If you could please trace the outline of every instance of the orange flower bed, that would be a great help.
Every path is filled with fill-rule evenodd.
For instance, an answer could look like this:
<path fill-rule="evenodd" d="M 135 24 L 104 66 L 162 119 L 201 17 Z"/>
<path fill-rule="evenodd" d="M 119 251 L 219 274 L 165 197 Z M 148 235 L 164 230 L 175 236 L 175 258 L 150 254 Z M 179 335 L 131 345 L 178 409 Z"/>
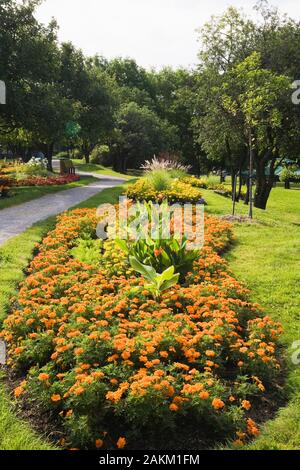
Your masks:
<path fill-rule="evenodd" d="M 73 257 L 72 250 L 79 238 L 96 238 L 97 213 L 91 209 L 80 209 L 61 215 L 55 228 L 43 241 L 29 269 L 29 274 L 20 289 L 17 309 L 5 320 L 5 329 L 2 334 L 9 346 L 9 365 L 26 378 L 15 391 L 16 397 L 24 395 L 28 399 L 36 400 L 46 409 L 60 417 L 65 432 L 64 447 L 87 449 L 144 446 L 160 446 L 163 439 L 175 441 L 179 429 L 183 447 L 186 432 L 209 444 L 229 438 L 236 439 L 239 444 L 259 433 L 258 428 L 249 415 L 253 401 L 264 393 L 278 373 L 277 342 L 282 327 L 261 314 L 259 307 L 247 301 L 247 290 L 230 275 L 226 263 L 220 255 L 232 238 L 231 228 L 226 222 L 210 217 L 205 218 L 205 246 L 184 284 L 163 293 L 159 300 L 154 300 L 146 289 L 136 292 L 135 286 L 144 286 L 144 279 L 134 274 L 125 256 L 112 240 L 105 242 L 102 252 L 92 265 L 88 265 Z"/>

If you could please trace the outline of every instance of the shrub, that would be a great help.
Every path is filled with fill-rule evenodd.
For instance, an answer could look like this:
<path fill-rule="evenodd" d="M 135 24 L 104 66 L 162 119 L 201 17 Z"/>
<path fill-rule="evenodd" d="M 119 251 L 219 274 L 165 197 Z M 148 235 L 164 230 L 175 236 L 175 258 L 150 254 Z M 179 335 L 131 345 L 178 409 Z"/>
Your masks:
<path fill-rule="evenodd" d="M 233 192 L 232 193 L 232 188 L 224 185 L 218 184 L 220 185 L 213 185 L 208 188 L 214 190 L 215 193 L 228 198 L 232 198 Z M 241 198 L 244 199 L 245 199 L 247 192 L 243 189 L 242 188 L 241 194 Z"/>
<path fill-rule="evenodd" d="M 99 164 L 104 162 L 103 161 L 109 154 L 110 150 L 108 146 L 106 145 L 97 145 L 93 150 L 90 156 L 90 159 L 91 163 L 95 164 Z"/>
<path fill-rule="evenodd" d="M 17 178 L 21 180 L 24 176 L 39 176 L 44 177 L 48 175 L 48 171 L 47 167 L 48 163 L 46 159 L 43 159 L 32 157 L 30 161 L 28 163 L 21 165 L 17 167 Z"/>
<path fill-rule="evenodd" d="M 193 438 L 194 449 L 202 442 L 207 446 L 216 441 L 242 436 L 243 441 L 259 432 L 249 413 L 252 397 L 257 401 L 276 376 L 279 367 L 277 359 L 277 338 L 281 331 L 280 325 L 263 316 L 258 307 L 247 300 L 247 291 L 228 273 L 226 262 L 218 255 L 228 244 L 232 237 L 231 228 L 226 222 L 206 217 L 205 245 L 185 286 L 175 286 L 163 292 L 160 297 L 153 299 L 144 277 L 136 276 L 122 251 L 117 249 L 114 240 L 105 241 L 100 265 L 90 265 L 74 258 L 73 248 L 82 244 L 82 240 L 95 240 L 97 220 L 96 211 L 89 209 L 79 209 L 61 215 L 55 228 L 43 241 L 28 270 L 29 274 L 21 286 L 15 310 L 7 319 L 2 334 L 8 345 L 8 365 L 25 378 L 15 390 L 16 397 L 23 396 L 34 403 L 39 402 L 51 415 L 61 419 L 66 447 L 96 449 L 100 441 L 107 449 L 118 445 L 120 436 L 125 436 L 129 447 L 154 448 L 168 445 L 172 441 L 175 448 L 186 448 Z"/>
<path fill-rule="evenodd" d="M 299 167 L 296 165 L 291 165 L 283 168 L 280 178 L 280 181 L 285 182 L 289 182 L 289 181 L 297 183 L 300 183 L 300 176 Z"/>
<path fill-rule="evenodd" d="M 209 185 L 209 182 L 207 178 L 198 178 L 194 176 L 187 176 L 181 180 L 183 181 L 183 182 L 197 188 L 208 189 Z"/>

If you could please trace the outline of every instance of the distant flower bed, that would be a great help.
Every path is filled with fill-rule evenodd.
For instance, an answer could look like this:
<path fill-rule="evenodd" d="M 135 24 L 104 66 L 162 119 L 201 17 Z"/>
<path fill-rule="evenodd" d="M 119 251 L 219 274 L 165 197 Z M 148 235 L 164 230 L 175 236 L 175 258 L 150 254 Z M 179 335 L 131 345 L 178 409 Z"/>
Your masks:
<path fill-rule="evenodd" d="M 246 291 L 231 275 L 221 254 L 231 241 L 232 233 L 229 223 L 207 216 L 205 224 L 205 247 L 200 251 L 191 271 L 181 282 L 155 296 L 148 289 L 146 280 L 134 270 L 126 255 L 113 239 L 103 242 L 96 238 L 97 219 L 95 209 L 80 209 L 61 215 L 54 230 L 44 239 L 28 271 L 29 275 L 21 286 L 15 309 L 6 320 L 2 336 L 8 344 L 8 364 L 24 379 L 15 390 L 15 395 L 39 404 L 61 422 L 63 431 L 62 445 L 67 448 L 93 449 L 103 448 L 155 448 L 172 442 L 183 449 L 187 442 L 197 448 L 202 441 L 206 446 L 232 438 L 239 446 L 260 432 L 251 415 L 251 409 L 276 378 L 279 370 L 277 341 L 282 327 L 262 314 L 258 306 L 249 302 Z"/>
<path fill-rule="evenodd" d="M 166 200 L 170 203 L 194 203 L 206 204 L 199 189 L 192 186 L 177 179 L 171 180 L 166 188 L 160 189 L 156 189 L 153 184 L 146 179 L 142 178 L 134 184 L 129 186 L 127 193 L 127 197 L 133 200 L 140 200 L 160 202 Z"/>
<path fill-rule="evenodd" d="M 9 196 L 10 192 L 10 188 L 13 186 L 14 182 L 15 181 L 11 178 L 5 175 L 1 175 L 0 173 L 0 198 L 4 198 Z"/>
<path fill-rule="evenodd" d="M 232 198 L 233 191 L 232 191 L 231 187 L 224 185 L 216 185 L 213 190 L 214 190 L 215 193 L 228 198 Z M 247 192 L 244 190 L 242 190 L 241 193 L 241 198 L 243 201 L 246 197 Z"/>
<path fill-rule="evenodd" d="M 33 176 L 18 180 L 15 183 L 16 186 L 47 186 L 60 185 L 64 185 L 81 180 L 79 175 L 63 175 L 61 176 L 49 176 L 45 177 Z"/>
<path fill-rule="evenodd" d="M 200 188 L 210 190 L 215 192 L 215 193 L 225 197 L 232 198 L 232 190 L 231 186 L 227 186 L 224 184 L 211 183 L 207 178 L 199 178 L 188 176 L 182 179 L 183 182 L 197 188 Z M 245 189 L 241 189 L 241 199 L 245 199 L 246 195 L 247 194 Z"/>

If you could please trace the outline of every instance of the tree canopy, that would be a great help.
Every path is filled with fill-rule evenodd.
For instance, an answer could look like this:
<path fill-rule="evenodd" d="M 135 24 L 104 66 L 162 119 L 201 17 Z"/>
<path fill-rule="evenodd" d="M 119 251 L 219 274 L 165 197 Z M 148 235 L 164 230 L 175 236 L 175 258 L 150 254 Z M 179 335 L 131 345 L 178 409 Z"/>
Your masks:
<path fill-rule="evenodd" d="M 221 17 L 213 17 L 201 30 L 201 47 L 198 67 L 193 70 L 165 68 L 159 71 L 143 69 L 131 58 L 117 58 L 110 60 L 100 56 L 87 57 L 71 43 L 59 43 L 57 36 L 57 25 L 55 21 L 46 26 L 39 23 L 34 14 L 40 0 L 27 0 L 21 3 L 14 0 L 0 0 L 0 79 L 6 83 L 8 104 L 0 106 L 0 146 L 7 148 L 26 160 L 34 149 L 42 149 L 48 159 L 50 169 L 54 151 L 74 149 L 88 162 L 91 154 L 96 147 L 105 145 L 109 150 L 106 160 L 116 168 L 126 171 L 128 167 L 138 168 L 145 160 L 165 152 L 174 154 L 190 165 L 195 173 L 201 173 L 213 167 L 241 174 L 249 169 L 249 143 L 251 138 L 257 180 L 255 206 L 265 208 L 274 182 L 276 169 L 284 158 L 295 159 L 299 157 L 299 139 L 300 107 L 292 104 L 290 88 L 300 68 L 300 57 L 297 50 L 300 27 L 299 23 L 281 14 L 265 0 L 260 0 L 255 7 L 259 18 L 255 21 L 231 6 Z"/>

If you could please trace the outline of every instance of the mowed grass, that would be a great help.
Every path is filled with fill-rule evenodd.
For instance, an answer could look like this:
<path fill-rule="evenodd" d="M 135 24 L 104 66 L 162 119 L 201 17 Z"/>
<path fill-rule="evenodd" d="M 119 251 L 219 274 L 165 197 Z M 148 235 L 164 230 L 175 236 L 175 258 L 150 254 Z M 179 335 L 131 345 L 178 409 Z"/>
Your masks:
<path fill-rule="evenodd" d="M 273 190 L 267 211 L 255 210 L 255 220 L 253 224 L 249 223 L 235 224 L 236 242 L 226 256 L 232 270 L 237 278 L 245 283 L 251 291 L 251 297 L 254 302 L 259 302 L 265 309 L 266 314 L 283 323 L 285 330 L 282 341 L 285 346 L 288 369 L 287 388 L 289 395 L 289 404 L 278 412 L 277 417 L 263 426 L 261 437 L 253 441 L 247 448 L 252 449 L 291 449 L 295 450 L 300 448 L 300 366 L 294 366 L 289 359 L 291 354 L 291 347 L 294 341 L 300 340 L 300 252 L 299 248 L 300 232 L 300 193 L 299 189 L 287 190 L 278 188 Z M 12 240 L 0 249 L 1 268 L 0 273 L 0 317 L 4 318 L 8 314 L 10 298 L 16 293 L 18 283 L 24 278 L 24 270 L 32 256 L 34 246 L 54 223 L 54 218 L 35 226 L 22 235 Z M 20 420 L 16 417 L 6 389 L 3 384 L 0 388 L 0 449 L 51 449 L 44 439 L 31 431 L 30 426 Z M 231 213 L 231 201 L 209 191 L 202 191 L 208 202 L 206 212 L 211 214 L 226 215 Z M 106 190 L 76 207 L 96 207 L 103 203 L 115 203 L 126 185 Z M 237 213 L 246 215 L 248 208 L 241 202 L 237 207 Z"/>
<path fill-rule="evenodd" d="M 264 307 L 266 313 L 274 319 L 282 322 L 284 329 L 282 340 L 285 347 L 288 368 L 287 391 L 290 400 L 288 405 L 278 413 L 277 417 L 263 426 L 261 437 L 255 440 L 248 448 L 257 450 L 300 449 L 300 366 L 292 365 L 291 356 L 294 351 L 292 347 L 294 342 L 300 340 L 300 195 L 300 189 L 287 190 L 280 188 L 276 188 L 272 192 L 267 211 L 255 209 L 255 224 L 235 224 L 236 243 L 227 255 L 230 267 L 238 279 L 244 282 L 251 291 L 251 299 Z M 209 203 L 207 212 L 221 215 L 230 213 L 232 205 L 230 201 L 211 192 L 203 191 Z M 248 208 L 242 203 L 237 205 L 237 213 L 242 214 L 247 214 Z"/>
<path fill-rule="evenodd" d="M 70 183 L 65 185 L 42 186 L 28 187 L 16 187 L 11 189 L 11 196 L 6 198 L 0 198 L 0 210 L 6 208 L 18 205 L 41 197 L 46 195 L 64 191 L 68 189 L 84 186 L 92 183 L 97 180 L 95 178 L 87 176 L 82 176 L 79 181 Z"/>
<path fill-rule="evenodd" d="M 86 164 L 84 160 L 76 159 L 72 159 L 73 162 L 76 167 L 80 171 L 88 172 L 93 173 L 110 176 L 120 177 L 123 179 L 130 179 L 133 177 L 132 176 L 114 171 L 112 168 L 108 167 L 104 167 L 103 165 L 90 163 Z"/>

